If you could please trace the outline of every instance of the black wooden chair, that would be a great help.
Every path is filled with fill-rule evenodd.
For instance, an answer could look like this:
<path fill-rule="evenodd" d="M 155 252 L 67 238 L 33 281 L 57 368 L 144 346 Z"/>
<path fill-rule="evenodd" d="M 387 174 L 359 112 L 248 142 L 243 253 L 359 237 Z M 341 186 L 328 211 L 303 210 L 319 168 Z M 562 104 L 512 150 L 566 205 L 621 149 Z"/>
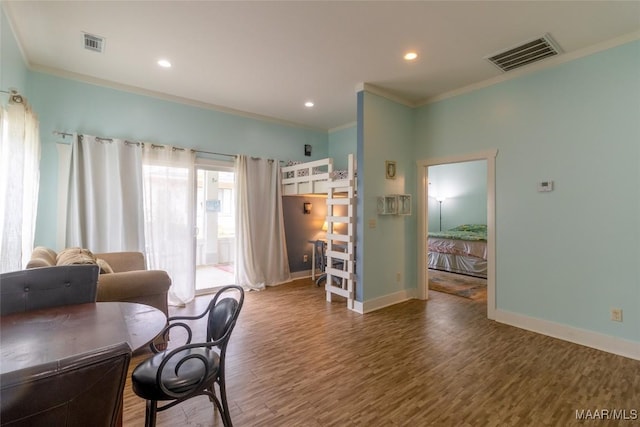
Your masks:
<path fill-rule="evenodd" d="M 88 264 L 86 265 L 75 265 L 35 268 L 0 274 L 0 315 L 5 315 L 13 313 L 66 305 L 96 302 L 99 270 L 98 265 Z"/>
<path fill-rule="evenodd" d="M 217 293 L 203 313 L 197 316 L 175 316 L 168 319 L 169 324 L 165 330 L 178 327 L 185 328 L 187 335 L 186 343 L 179 347 L 161 352 L 152 347 L 156 354 L 136 367 L 132 374 L 132 384 L 134 392 L 139 396 L 147 400 L 145 426 L 155 426 L 157 412 L 168 409 L 190 398 L 201 395 L 207 395 L 219 411 L 224 425 L 228 427 L 232 426 L 226 393 L 225 376 L 225 356 L 229 339 L 243 304 L 244 292 L 241 286 L 231 285 L 223 288 Z M 200 319 L 208 315 L 207 322 L 206 341 L 201 343 L 192 343 L 193 333 L 191 328 L 182 321 Z M 158 401 L 171 401 L 159 407 Z M 217 383 L 219 399 L 214 388 Z"/>

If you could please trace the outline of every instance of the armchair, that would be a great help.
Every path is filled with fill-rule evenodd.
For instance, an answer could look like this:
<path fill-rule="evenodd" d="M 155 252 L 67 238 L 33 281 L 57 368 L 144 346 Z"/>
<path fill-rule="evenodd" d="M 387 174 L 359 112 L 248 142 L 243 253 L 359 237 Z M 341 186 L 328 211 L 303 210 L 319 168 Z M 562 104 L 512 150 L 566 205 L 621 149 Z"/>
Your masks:
<path fill-rule="evenodd" d="M 165 271 L 157 270 L 147 270 L 143 253 L 137 252 L 92 253 L 88 262 L 97 262 L 103 273 L 98 276 L 97 302 L 131 302 L 149 305 L 161 310 L 164 314 L 168 315 L 167 293 L 171 285 L 171 279 Z M 38 267 L 51 267 L 59 265 L 57 261 L 59 254 L 52 250 L 44 247 L 36 247 L 33 252 L 30 260 L 27 265 L 27 269 Z"/>

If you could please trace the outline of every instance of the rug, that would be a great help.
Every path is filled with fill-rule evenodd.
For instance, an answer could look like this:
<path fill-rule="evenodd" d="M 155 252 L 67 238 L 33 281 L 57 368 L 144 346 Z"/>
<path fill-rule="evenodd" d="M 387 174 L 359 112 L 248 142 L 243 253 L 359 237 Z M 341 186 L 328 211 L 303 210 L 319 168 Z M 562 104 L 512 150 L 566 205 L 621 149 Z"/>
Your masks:
<path fill-rule="evenodd" d="M 234 273 L 234 264 L 220 264 L 213 266 L 216 268 L 224 271 L 230 273 Z"/>
<path fill-rule="evenodd" d="M 429 269 L 429 289 L 475 300 L 486 300 L 486 295 L 487 283 L 486 279 Z"/>

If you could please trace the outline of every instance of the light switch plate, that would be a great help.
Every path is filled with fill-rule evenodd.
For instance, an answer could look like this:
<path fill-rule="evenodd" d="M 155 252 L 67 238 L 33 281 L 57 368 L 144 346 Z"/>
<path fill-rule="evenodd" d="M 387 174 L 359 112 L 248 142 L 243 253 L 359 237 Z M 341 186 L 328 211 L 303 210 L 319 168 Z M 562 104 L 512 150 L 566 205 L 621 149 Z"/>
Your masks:
<path fill-rule="evenodd" d="M 553 191 L 554 183 L 551 179 L 547 181 L 542 181 L 538 183 L 538 192 L 548 192 Z"/>

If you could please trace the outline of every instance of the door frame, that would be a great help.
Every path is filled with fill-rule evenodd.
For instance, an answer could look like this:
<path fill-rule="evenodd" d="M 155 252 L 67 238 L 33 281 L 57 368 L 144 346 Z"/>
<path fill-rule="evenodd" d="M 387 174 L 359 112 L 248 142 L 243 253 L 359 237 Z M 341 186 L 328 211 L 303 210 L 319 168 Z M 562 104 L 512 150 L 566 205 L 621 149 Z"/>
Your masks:
<path fill-rule="evenodd" d="M 496 302 L 496 295 L 495 216 L 496 193 L 495 188 L 496 181 L 495 166 L 495 159 L 498 153 L 498 149 L 491 149 L 482 152 L 436 158 L 429 158 L 417 161 L 418 177 L 418 235 L 420 239 L 418 247 L 418 295 L 420 299 L 427 300 L 429 296 L 427 259 L 428 249 L 427 235 L 428 231 L 428 167 L 445 164 L 458 163 L 480 160 L 486 160 L 487 164 L 487 317 L 495 320 Z"/>
<path fill-rule="evenodd" d="M 194 197 L 193 203 L 196 204 L 197 200 L 198 171 L 201 170 L 207 171 L 230 172 L 235 172 L 235 167 L 233 161 L 228 162 L 220 160 L 201 158 L 196 158 L 193 175 Z M 193 211 L 193 221 L 194 225 L 192 246 L 193 244 L 194 261 L 193 266 L 194 288 L 194 292 L 196 296 L 215 292 L 215 288 L 197 289 L 197 280 L 196 276 L 197 258 L 196 254 L 197 250 L 197 234 L 196 230 L 197 226 L 197 205 Z"/>

